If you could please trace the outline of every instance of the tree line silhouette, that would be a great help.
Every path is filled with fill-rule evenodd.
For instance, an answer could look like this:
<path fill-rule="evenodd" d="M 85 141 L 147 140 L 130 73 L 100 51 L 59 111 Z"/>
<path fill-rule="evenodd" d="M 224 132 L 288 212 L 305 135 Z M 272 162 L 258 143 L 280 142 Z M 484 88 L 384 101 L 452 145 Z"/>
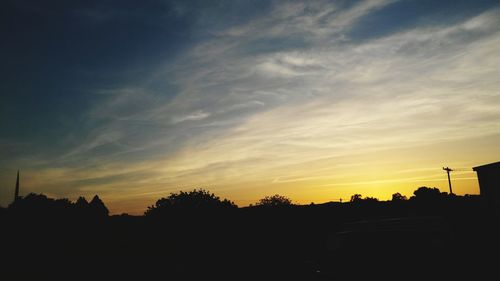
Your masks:
<path fill-rule="evenodd" d="M 7 210 L 1 207 L 3 213 L 9 212 L 13 214 L 50 215 L 48 214 L 61 215 L 73 215 L 96 217 L 103 217 L 109 215 L 109 211 L 98 195 L 95 195 L 89 203 L 85 197 L 81 196 L 74 202 L 66 198 L 58 199 L 50 198 L 43 194 L 30 193 L 24 197 L 20 197 L 8 206 Z M 159 216 L 163 214 L 170 214 L 181 215 L 186 212 L 226 211 L 232 209 L 239 208 L 235 203 L 227 199 L 222 199 L 204 188 L 189 191 L 181 191 L 177 193 L 172 193 L 167 197 L 161 198 L 155 202 L 155 204 L 148 207 L 143 216 Z M 396 204 L 407 201 L 418 202 L 424 204 L 438 204 L 451 198 L 458 199 L 464 197 L 442 192 L 437 188 L 433 188 L 422 186 L 417 189 L 409 199 L 400 193 L 394 193 L 390 202 Z M 294 206 L 291 199 L 282 195 L 276 194 L 271 196 L 266 196 L 254 204 L 250 204 L 249 208 L 256 207 L 266 207 L 264 208 Z M 360 194 L 353 194 L 350 199 L 349 203 L 354 204 L 366 204 L 382 202 L 374 197 L 364 197 Z M 465 195 L 465 198 L 471 198 L 479 196 Z"/>
<path fill-rule="evenodd" d="M 277 194 L 265 197 L 249 207 L 241 207 L 204 189 L 177 192 L 159 199 L 140 216 L 132 216 L 125 214 L 110 216 L 107 207 L 96 194 L 90 202 L 80 196 L 74 203 L 67 199 L 54 199 L 42 194 L 32 193 L 18 199 L 6 208 L 0 209 L 0 220 L 2 227 L 3 252 L 7 259 L 3 274 L 9 276 L 9 280 L 23 280 L 37 278 L 71 278 L 95 279 L 95 275 L 113 280 L 158 278 L 172 280 L 332 280 L 342 277 L 368 276 L 373 277 L 383 268 L 394 273 L 419 270 L 415 274 L 439 274 L 443 277 L 451 277 L 455 271 L 446 270 L 447 266 L 467 268 L 477 270 L 484 267 L 487 252 L 498 250 L 498 217 L 487 209 L 478 195 L 459 196 L 423 186 L 416 189 L 410 198 L 396 192 L 389 201 L 380 201 L 376 198 L 353 194 L 348 202 L 330 202 L 321 204 L 297 205 L 290 198 Z"/>
<path fill-rule="evenodd" d="M 67 217 L 70 216 L 81 217 L 98 218 L 107 217 L 110 212 L 98 195 L 95 195 L 89 203 L 85 197 L 80 196 L 73 204 L 68 198 L 56 199 L 50 198 L 43 194 L 30 193 L 24 197 L 17 198 L 13 203 L 9 205 L 8 210 L 15 215 L 34 216 L 38 217 L 55 216 L 63 216 Z"/>

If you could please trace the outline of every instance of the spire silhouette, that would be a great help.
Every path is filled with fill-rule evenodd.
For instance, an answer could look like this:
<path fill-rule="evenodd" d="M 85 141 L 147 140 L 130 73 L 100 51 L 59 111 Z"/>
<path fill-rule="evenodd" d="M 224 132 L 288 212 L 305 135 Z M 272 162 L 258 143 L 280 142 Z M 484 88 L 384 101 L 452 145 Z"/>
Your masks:
<path fill-rule="evenodd" d="M 17 174 L 16 184 L 15 191 L 14 202 L 18 200 L 19 196 L 19 171 L 18 169 Z"/>

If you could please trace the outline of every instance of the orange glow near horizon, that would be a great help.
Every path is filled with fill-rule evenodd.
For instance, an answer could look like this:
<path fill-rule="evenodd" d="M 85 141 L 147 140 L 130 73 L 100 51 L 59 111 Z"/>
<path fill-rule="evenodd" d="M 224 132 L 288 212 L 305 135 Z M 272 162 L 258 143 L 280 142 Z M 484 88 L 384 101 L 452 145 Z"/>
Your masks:
<path fill-rule="evenodd" d="M 5 109 L 1 136 L 0 205 L 7 206 L 11 201 L 17 168 L 21 170 L 21 195 L 33 192 L 73 200 L 98 194 L 113 214 L 141 214 L 158 199 L 173 192 L 203 188 L 240 206 L 247 206 L 266 196 L 277 194 L 289 197 L 294 203 L 303 204 L 348 200 L 354 194 L 388 200 L 397 192 L 409 197 L 420 186 L 437 187 L 443 192 L 449 192 L 446 174 L 442 167 L 456 169 L 451 175 L 454 194 L 479 194 L 478 182 L 472 167 L 500 161 L 500 7 L 487 6 L 471 10 L 464 4 L 460 12 L 450 11 L 440 5 L 426 5 L 430 13 L 413 12 L 415 3 L 382 0 L 332 3 L 328 1 L 270 2 L 270 6 L 244 17 L 213 17 L 210 5 L 195 6 L 196 13 L 171 13 L 194 23 L 177 30 L 165 22 L 164 15 L 151 22 L 138 20 L 134 13 L 70 13 L 74 16 L 99 15 L 83 31 L 85 44 L 56 44 L 51 25 L 47 25 L 48 42 L 42 46 L 81 47 L 80 53 L 60 49 L 73 58 L 67 62 L 55 52 L 39 52 L 37 48 L 13 48 L 19 57 L 39 64 L 25 72 L 15 60 L 18 73 L 6 76 Z M 133 36 L 113 36 L 122 23 L 122 17 L 130 17 L 129 28 L 144 21 L 143 31 Z M 400 17 L 392 17 L 402 5 L 413 19 L 399 23 Z M 58 67 L 39 77 L 35 75 L 49 61 Z M 43 33 L 22 31 L 38 43 Z M 111 36 L 93 32 L 100 23 Z M 83 29 L 85 22 L 79 19 L 67 23 Z M 77 40 L 76 32 L 60 42 Z M 199 10 L 202 15 L 202 23 L 193 17 Z M 227 14 L 223 4 L 216 11 Z M 176 18 L 175 25 L 185 22 Z"/>
<path fill-rule="evenodd" d="M 471 146 L 469 151 L 463 151 L 459 154 L 452 153 L 455 146 L 462 147 L 467 141 L 452 142 L 406 148 L 383 150 L 333 158 L 319 159 L 315 161 L 295 164 L 291 166 L 247 170 L 236 166 L 219 170 L 213 169 L 201 172 L 194 177 L 191 173 L 188 177 L 178 176 L 177 183 L 163 184 L 164 179 L 159 178 L 157 183 L 144 183 L 144 186 L 122 183 L 112 186 L 99 186 L 86 190 L 85 196 L 90 197 L 94 194 L 99 194 L 109 208 L 112 214 L 126 213 L 140 215 L 159 198 L 168 196 L 170 192 L 200 188 L 204 188 L 223 198 L 231 200 L 241 207 L 256 203 L 261 198 L 268 195 L 279 194 L 287 196 L 296 204 L 322 203 L 341 200 L 346 203 L 353 194 L 360 194 L 364 197 L 374 197 L 380 200 L 390 200 L 394 193 L 399 192 L 409 198 L 419 186 L 437 187 L 443 192 L 449 192 L 446 174 L 441 167 L 449 166 L 458 170 L 451 173 L 453 192 L 458 195 L 480 194 L 476 174 L 470 168 L 494 161 L 487 150 L 495 143 L 495 138 L 481 140 L 482 146 Z M 53 195 L 35 187 L 45 180 L 39 176 L 30 175 L 31 171 L 25 171 L 22 180 L 23 192 L 33 191 Z M 56 176 L 57 172 L 51 172 L 47 177 L 53 180 L 67 177 L 64 173 Z M 460 158 L 472 158 L 473 155 L 486 160 L 482 161 L 460 161 Z M 448 156 L 446 163 L 440 159 L 444 154 Z M 148 165 L 139 169 L 148 169 Z M 174 173 L 170 170 L 164 173 Z M 44 183 L 49 186 L 50 182 Z"/>

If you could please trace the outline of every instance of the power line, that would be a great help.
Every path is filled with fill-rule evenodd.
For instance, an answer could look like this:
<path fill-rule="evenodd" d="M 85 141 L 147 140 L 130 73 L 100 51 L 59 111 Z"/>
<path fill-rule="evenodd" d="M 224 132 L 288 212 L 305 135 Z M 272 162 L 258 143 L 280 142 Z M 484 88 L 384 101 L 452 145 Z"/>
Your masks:
<path fill-rule="evenodd" d="M 450 172 L 461 171 L 461 172 L 465 171 L 469 171 L 472 172 L 473 170 L 469 168 L 464 168 L 452 169 L 448 167 L 443 167 L 442 169 L 447 172 L 448 181 L 449 185 L 450 195 L 453 194 L 452 190 L 452 186 L 450 176 Z"/>
<path fill-rule="evenodd" d="M 473 172 L 473 170 L 471 169 L 461 168 L 459 169 L 453 169 L 453 171 L 468 171 Z"/>

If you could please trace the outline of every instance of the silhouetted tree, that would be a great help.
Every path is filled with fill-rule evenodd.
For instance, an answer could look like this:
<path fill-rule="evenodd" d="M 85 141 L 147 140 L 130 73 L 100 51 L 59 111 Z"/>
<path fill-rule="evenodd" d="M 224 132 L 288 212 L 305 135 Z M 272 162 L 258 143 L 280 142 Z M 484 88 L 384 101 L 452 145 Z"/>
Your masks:
<path fill-rule="evenodd" d="M 171 193 L 168 197 L 157 200 L 154 206 L 149 206 L 145 213 L 146 216 L 168 213 L 170 211 L 193 212 L 193 211 L 198 212 L 226 209 L 234 209 L 238 207 L 234 203 L 227 199 L 221 200 L 218 196 L 203 189 L 195 190 L 187 192 L 182 191 L 178 193 Z"/>
<path fill-rule="evenodd" d="M 414 195 L 410 199 L 411 203 L 417 208 L 418 212 L 425 214 L 442 214 L 448 211 L 450 211 L 449 198 L 445 192 L 440 192 L 439 188 L 432 188 L 423 186 L 414 191 Z"/>
<path fill-rule="evenodd" d="M 355 202 L 353 203 L 360 202 L 378 202 L 379 200 L 377 198 L 373 197 L 368 197 L 362 198 L 362 195 L 360 194 L 355 194 L 351 196 L 350 201 L 351 202 Z"/>
<path fill-rule="evenodd" d="M 362 200 L 362 195 L 360 194 L 355 194 L 351 196 L 350 201 L 351 202 L 358 202 Z"/>
<path fill-rule="evenodd" d="M 292 203 L 291 199 L 281 195 L 276 194 L 271 196 L 267 196 L 259 200 L 256 204 L 258 206 L 272 207 L 281 206 L 288 206 L 292 205 Z"/>
<path fill-rule="evenodd" d="M 75 205 L 78 207 L 83 207 L 81 208 L 88 207 L 88 203 L 89 204 L 85 197 L 81 196 L 76 200 Z"/>
<path fill-rule="evenodd" d="M 397 202 L 406 201 L 407 199 L 407 197 L 398 192 L 392 195 L 392 200 L 393 202 Z"/>
<path fill-rule="evenodd" d="M 443 193 L 437 188 L 432 188 L 424 186 L 423 186 L 418 188 L 418 189 L 414 191 L 414 196 L 412 196 L 412 199 L 422 201 L 435 201 L 441 199 L 448 194 L 444 192 Z"/>
<path fill-rule="evenodd" d="M 59 217 L 69 215 L 73 205 L 69 200 L 65 198 L 61 199 L 55 199 L 49 198 L 43 194 L 31 193 L 23 197 L 19 197 L 16 201 L 9 205 L 9 210 L 12 210 L 13 213 L 20 214 L 28 215 L 34 217 L 39 217 L 43 216 L 48 217 Z"/>
<path fill-rule="evenodd" d="M 109 212 L 109 211 L 103 202 L 98 196 L 99 195 L 95 195 L 89 204 L 90 209 L 93 215 L 100 216 L 108 216 Z"/>
<path fill-rule="evenodd" d="M 75 211 L 76 214 L 81 218 L 87 217 L 91 217 L 92 215 L 92 213 L 90 205 L 86 198 L 82 196 L 80 196 L 76 201 L 74 205 Z"/>

